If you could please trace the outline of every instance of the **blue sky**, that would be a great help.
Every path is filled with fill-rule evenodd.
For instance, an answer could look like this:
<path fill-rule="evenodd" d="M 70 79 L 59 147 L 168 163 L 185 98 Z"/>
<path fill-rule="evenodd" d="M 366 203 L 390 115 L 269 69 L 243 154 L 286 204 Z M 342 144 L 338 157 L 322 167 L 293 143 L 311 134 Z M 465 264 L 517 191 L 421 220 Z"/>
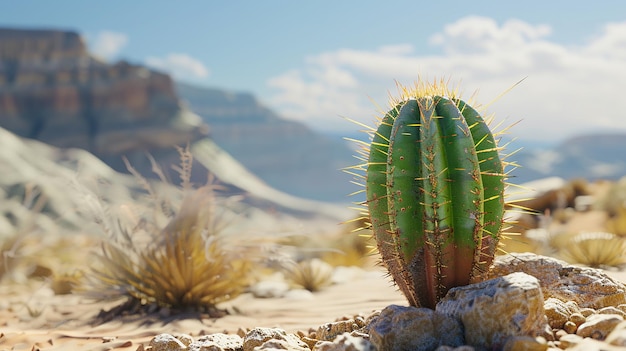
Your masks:
<path fill-rule="evenodd" d="M 180 80 L 236 91 L 248 91 L 286 118 L 299 120 L 319 130 L 341 133 L 360 129 L 341 118 L 348 117 L 371 125 L 379 109 L 387 106 L 388 95 L 396 91 L 396 81 L 409 86 L 420 76 L 428 80 L 440 77 L 448 78 L 465 97 L 476 93 L 475 100 L 486 105 L 519 80 L 526 77 L 522 83 L 489 106 L 486 111 L 505 124 L 521 121 L 509 132 L 512 136 L 530 142 L 551 143 L 578 134 L 597 131 L 626 131 L 622 92 L 626 84 L 626 1 L 520 1 L 515 3 L 498 1 L 342 1 L 338 0 L 298 1 L 213 1 L 205 0 L 171 1 L 149 0 L 121 1 L 21 0 L 3 3 L 0 19 L 0 26 L 60 28 L 79 31 L 86 39 L 92 52 L 111 61 L 125 59 L 170 72 Z"/>

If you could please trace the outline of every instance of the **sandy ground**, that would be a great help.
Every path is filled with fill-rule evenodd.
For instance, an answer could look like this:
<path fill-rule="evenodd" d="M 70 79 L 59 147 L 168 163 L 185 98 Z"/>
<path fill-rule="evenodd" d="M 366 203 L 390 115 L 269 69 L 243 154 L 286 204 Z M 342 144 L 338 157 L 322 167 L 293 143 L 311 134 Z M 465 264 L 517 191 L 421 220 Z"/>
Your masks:
<path fill-rule="evenodd" d="M 351 317 L 358 314 L 367 315 L 390 304 L 406 305 L 405 299 L 386 279 L 382 270 L 366 271 L 353 281 L 334 285 L 314 294 L 310 299 L 271 298 L 265 299 L 255 298 L 250 294 L 245 294 L 227 304 L 239 311 L 218 319 L 197 315 L 185 315 L 174 317 L 166 317 L 157 315 L 120 317 L 105 323 L 93 323 L 101 309 L 107 310 L 115 305 L 110 303 L 91 303 L 76 295 L 47 296 L 36 293 L 30 296 L 20 295 L 17 289 L 3 296 L 3 307 L 0 311 L 0 350 L 137 350 L 141 345 L 146 346 L 154 336 L 161 333 L 177 334 L 188 334 L 195 337 L 206 334 L 221 332 L 235 333 L 239 328 L 268 327 L 279 327 L 289 332 L 306 331 L 345 316 Z M 626 272 L 607 271 L 608 274 L 622 281 L 626 281 Z"/>
<path fill-rule="evenodd" d="M 0 351 L 5 350 L 136 350 L 147 345 L 154 336 L 163 333 L 175 335 L 188 334 L 194 337 L 219 332 L 235 333 L 240 328 L 245 330 L 257 327 L 276 327 L 284 329 L 288 332 L 305 331 L 346 316 L 351 317 L 358 314 L 366 315 L 392 304 L 407 305 L 406 300 L 395 288 L 382 268 L 369 264 L 367 269 L 348 282 L 327 287 L 306 299 L 272 298 L 263 299 L 244 294 L 222 306 L 233 313 L 218 319 L 198 314 L 172 316 L 158 315 L 130 315 L 99 323 L 96 318 L 102 310 L 108 311 L 120 303 L 94 303 L 78 295 L 54 295 L 45 282 L 30 280 L 24 284 L 0 284 Z M 604 230 L 605 215 L 595 212 L 590 212 L 573 219 L 564 230 L 569 231 L 573 228 L 589 230 Z M 626 282 L 626 272 L 613 270 L 605 272 L 620 281 Z"/>
<path fill-rule="evenodd" d="M 225 331 L 235 333 L 239 328 L 268 327 L 280 327 L 291 333 L 300 330 L 306 331 L 344 316 L 367 315 L 390 304 L 406 304 L 404 297 L 394 288 L 381 269 L 365 272 L 353 281 L 330 286 L 314 294 L 312 298 L 306 299 L 273 298 L 265 299 L 255 298 L 250 294 L 244 294 L 229 303 L 237 312 L 218 319 L 197 315 L 189 315 L 176 317 L 150 316 L 126 316 L 104 323 L 93 323 L 94 319 L 102 309 L 108 310 L 116 304 L 108 303 L 92 303 L 76 295 L 52 295 L 45 289 L 28 293 L 18 288 L 2 291 L 0 315 L 0 350 L 136 350 L 142 343 L 145 347 L 156 334 L 165 333 L 175 335 L 183 333 L 195 336 Z"/>

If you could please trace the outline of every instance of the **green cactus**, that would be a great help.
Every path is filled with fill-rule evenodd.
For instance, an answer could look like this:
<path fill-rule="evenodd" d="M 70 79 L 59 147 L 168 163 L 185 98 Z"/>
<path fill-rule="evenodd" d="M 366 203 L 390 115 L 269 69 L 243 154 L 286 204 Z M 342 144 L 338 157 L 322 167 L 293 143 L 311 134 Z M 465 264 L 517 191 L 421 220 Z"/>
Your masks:
<path fill-rule="evenodd" d="M 450 288 L 481 280 L 493 260 L 503 225 L 505 176 L 496 141 L 484 120 L 477 111 L 442 86 L 422 84 L 413 90 L 403 89 L 403 97 L 392 104 L 393 108 L 382 118 L 369 147 L 365 178 L 367 205 L 375 239 L 384 264 L 394 280 L 411 305 L 433 308 Z"/>

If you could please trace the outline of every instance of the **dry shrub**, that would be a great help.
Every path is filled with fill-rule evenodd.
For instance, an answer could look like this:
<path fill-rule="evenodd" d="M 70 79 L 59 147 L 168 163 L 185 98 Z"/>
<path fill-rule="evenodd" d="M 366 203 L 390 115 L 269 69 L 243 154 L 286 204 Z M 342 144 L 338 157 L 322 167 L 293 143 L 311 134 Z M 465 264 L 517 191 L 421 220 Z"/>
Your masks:
<path fill-rule="evenodd" d="M 211 183 L 195 190 L 189 183 L 192 159 L 188 149 L 179 149 L 181 156 L 181 165 L 179 170 L 181 174 L 183 197 L 178 209 L 169 199 L 163 200 L 146 180 L 138 175 L 129 165 L 130 172 L 135 174 L 149 194 L 154 206 L 152 218 L 139 216 L 127 208 L 127 217 L 132 219 L 132 225 L 126 227 L 123 218 L 110 218 L 110 211 L 102 210 L 98 221 L 109 235 L 109 240 L 102 243 L 102 250 L 98 257 L 99 264 L 92 267 L 92 274 L 88 274 L 90 296 L 100 299 L 112 299 L 125 297 L 142 305 L 151 305 L 186 310 L 216 311 L 215 304 L 235 298 L 248 286 L 248 270 L 250 262 L 240 256 L 240 252 L 220 234 L 223 226 L 220 210 L 224 204 L 224 200 L 216 195 L 216 186 Z M 158 225 L 165 217 L 165 226 Z"/>
<path fill-rule="evenodd" d="M 599 232 L 591 232 L 587 233 L 581 233 L 574 236 L 563 246 L 561 254 L 565 260 L 574 263 L 581 264 L 593 267 L 608 266 L 618 266 L 625 263 L 624 258 L 624 239 L 611 233 Z"/>
<path fill-rule="evenodd" d="M 327 263 L 317 258 L 313 258 L 296 263 L 292 263 L 286 266 L 286 279 L 296 286 L 303 288 L 312 292 L 318 291 L 332 283 L 333 268 Z"/>

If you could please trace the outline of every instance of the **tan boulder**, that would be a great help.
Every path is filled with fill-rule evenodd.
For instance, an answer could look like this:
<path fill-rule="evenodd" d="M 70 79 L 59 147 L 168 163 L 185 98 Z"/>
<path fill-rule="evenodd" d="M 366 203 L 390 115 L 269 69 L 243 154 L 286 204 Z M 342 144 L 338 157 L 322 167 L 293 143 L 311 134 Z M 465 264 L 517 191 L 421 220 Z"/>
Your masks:
<path fill-rule="evenodd" d="M 395 305 L 391 305 L 383 309 L 379 316 L 375 317 L 371 322 L 369 326 L 370 341 L 378 350 L 393 351 L 423 351 L 434 350 L 438 347 L 443 345 L 457 347 L 463 345 L 463 338 L 462 327 L 459 321 L 454 318 L 427 308 L 406 307 Z"/>
<path fill-rule="evenodd" d="M 598 269 L 571 265 L 563 261 L 554 258 L 528 253 L 516 253 L 497 257 L 489 273 L 489 277 L 499 277 L 515 272 L 523 272 L 535 277 L 539 280 L 544 297 L 548 298 L 552 297 L 564 301 L 574 301 L 582 308 L 600 309 L 609 306 L 616 306 L 626 303 L 626 285 L 614 279 Z"/>
<path fill-rule="evenodd" d="M 448 293 L 436 306 L 436 312 L 451 316 L 459 320 L 464 326 L 464 335 L 466 344 L 485 349 L 501 349 L 507 342 L 509 338 L 516 336 L 528 336 L 533 337 L 546 335 L 548 326 L 544 311 L 544 301 L 542 292 L 537 279 L 524 273 L 519 272 L 475 284 L 453 288 Z"/>

